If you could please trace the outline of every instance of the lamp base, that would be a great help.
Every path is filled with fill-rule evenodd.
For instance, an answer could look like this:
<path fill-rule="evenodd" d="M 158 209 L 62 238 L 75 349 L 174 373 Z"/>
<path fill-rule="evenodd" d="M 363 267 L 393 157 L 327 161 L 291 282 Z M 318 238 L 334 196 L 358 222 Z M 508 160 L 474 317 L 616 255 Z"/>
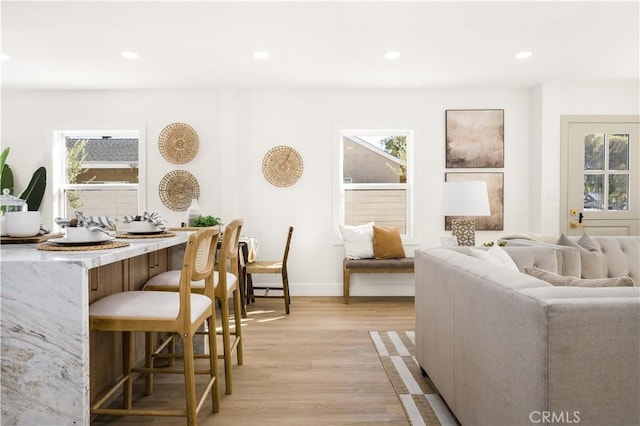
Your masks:
<path fill-rule="evenodd" d="M 475 246 L 475 221 L 467 219 L 452 219 L 452 235 L 456 237 L 458 242 L 458 246 Z"/>

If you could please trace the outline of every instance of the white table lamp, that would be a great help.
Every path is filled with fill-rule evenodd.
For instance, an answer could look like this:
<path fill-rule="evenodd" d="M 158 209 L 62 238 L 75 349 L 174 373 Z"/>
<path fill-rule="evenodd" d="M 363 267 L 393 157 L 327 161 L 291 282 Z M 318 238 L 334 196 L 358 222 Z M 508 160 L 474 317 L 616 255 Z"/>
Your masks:
<path fill-rule="evenodd" d="M 452 235 L 456 237 L 460 246 L 475 246 L 475 221 L 468 216 L 490 216 L 490 211 L 487 186 L 485 181 L 457 181 L 453 182 L 445 182 L 442 189 L 441 204 L 441 215 L 448 216 L 465 217 L 452 219 Z"/>

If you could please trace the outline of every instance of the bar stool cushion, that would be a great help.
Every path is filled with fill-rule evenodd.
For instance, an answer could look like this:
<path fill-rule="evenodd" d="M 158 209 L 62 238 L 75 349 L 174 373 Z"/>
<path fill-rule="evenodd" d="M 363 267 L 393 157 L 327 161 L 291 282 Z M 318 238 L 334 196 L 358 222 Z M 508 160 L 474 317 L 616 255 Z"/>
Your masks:
<path fill-rule="evenodd" d="M 180 279 L 180 270 L 173 270 L 161 273 L 153 277 L 144 285 L 143 290 L 152 290 L 177 291 Z M 226 275 L 227 288 L 230 289 L 236 285 L 237 278 L 234 274 L 227 272 Z M 192 290 L 204 290 L 205 284 L 203 279 L 198 281 L 192 281 L 191 286 Z M 219 284 L 219 271 L 214 271 L 213 275 L 214 285 L 214 289 Z"/>
<path fill-rule="evenodd" d="M 149 291 L 129 291 L 114 294 L 99 300 L 89 306 L 89 315 L 93 317 L 116 318 L 152 318 L 160 320 L 165 319 L 175 319 L 178 315 L 180 308 L 179 292 Z M 194 322 L 210 307 L 212 303 L 211 299 L 205 296 L 191 293 L 191 321 Z"/>

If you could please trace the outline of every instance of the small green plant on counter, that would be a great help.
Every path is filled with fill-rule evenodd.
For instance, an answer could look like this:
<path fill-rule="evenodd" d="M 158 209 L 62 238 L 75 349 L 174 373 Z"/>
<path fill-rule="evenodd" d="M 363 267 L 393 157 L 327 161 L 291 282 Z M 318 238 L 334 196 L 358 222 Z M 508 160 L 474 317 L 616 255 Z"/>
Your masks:
<path fill-rule="evenodd" d="M 484 247 L 490 247 L 494 246 L 495 243 L 492 241 L 481 244 L 483 245 L 481 246 Z M 498 246 L 503 247 L 507 245 L 506 241 L 498 241 Z"/>
<path fill-rule="evenodd" d="M 207 227 L 211 226 L 222 225 L 222 221 L 218 218 L 210 215 L 208 216 L 203 216 L 201 215 L 195 219 L 193 223 L 194 228 L 195 227 Z"/>
<path fill-rule="evenodd" d="M 39 167 L 33 174 L 31 179 L 27 186 L 18 197 L 27 202 L 29 211 L 38 211 L 44 195 L 46 186 L 46 169 L 43 167 Z M 9 146 L 2 151 L 0 155 L 0 193 L 2 193 L 2 189 L 9 188 L 9 193 L 13 194 L 14 187 L 13 178 L 13 173 L 11 168 L 6 162 L 10 150 Z"/>

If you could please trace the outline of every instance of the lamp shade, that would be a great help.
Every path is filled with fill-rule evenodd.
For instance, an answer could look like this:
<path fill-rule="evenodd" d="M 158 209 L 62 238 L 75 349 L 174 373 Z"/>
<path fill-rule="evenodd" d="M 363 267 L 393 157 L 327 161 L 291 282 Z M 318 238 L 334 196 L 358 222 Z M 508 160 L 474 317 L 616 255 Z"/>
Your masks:
<path fill-rule="evenodd" d="M 445 182 L 442 189 L 441 204 L 441 214 L 447 216 L 489 216 L 490 214 L 487 186 L 485 181 L 457 181 L 453 182 Z"/>

